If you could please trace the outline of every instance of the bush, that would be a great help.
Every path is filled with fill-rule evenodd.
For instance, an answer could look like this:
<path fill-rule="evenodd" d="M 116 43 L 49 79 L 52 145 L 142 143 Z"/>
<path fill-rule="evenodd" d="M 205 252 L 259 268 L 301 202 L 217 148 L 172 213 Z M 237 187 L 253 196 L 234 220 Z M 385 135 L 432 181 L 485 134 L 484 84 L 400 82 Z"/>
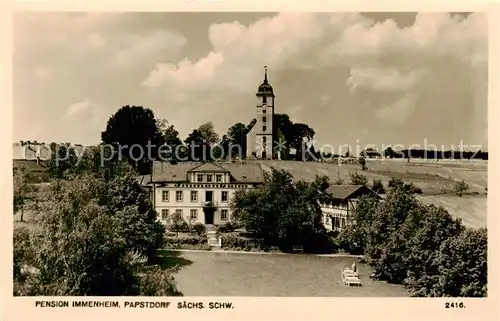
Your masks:
<path fill-rule="evenodd" d="M 206 228 L 204 224 L 197 222 L 199 223 L 195 223 L 192 227 L 192 230 L 196 235 L 201 236 L 205 235 L 206 233 Z"/>
<path fill-rule="evenodd" d="M 374 192 L 381 194 L 385 193 L 385 189 L 383 184 L 381 180 L 378 180 L 374 179 L 372 188 Z"/>
<path fill-rule="evenodd" d="M 249 251 L 253 249 L 257 249 L 259 248 L 252 239 L 245 238 L 240 236 L 236 233 L 230 233 L 225 235 L 222 238 L 222 248 L 224 249 L 237 250 Z"/>
<path fill-rule="evenodd" d="M 217 233 L 230 233 L 235 231 L 238 227 L 235 223 L 231 222 L 227 222 L 223 224 L 218 226 L 217 229 Z"/>
<path fill-rule="evenodd" d="M 351 184 L 356 185 L 366 185 L 368 182 L 367 177 L 363 175 L 355 172 L 354 173 L 350 173 L 350 178 Z"/>
<path fill-rule="evenodd" d="M 165 249 L 180 249 L 201 250 L 211 250 L 211 246 L 208 243 L 206 237 L 185 237 L 181 238 L 167 238 L 165 244 Z"/>
<path fill-rule="evenodd" d="M 361 169 L 364 171 L 366 171 L 368 169 L 366 165 L 366 161 L 364 157 L 360 157 L 359 160 L 359 164 L 361 165 Z M 360 185 L 362 185 L 361 183 Z"/>
<path fill-rule="evenodd" d="M 453 190 L 455 193 L 457 195 L 461 197 L 462 197 L 463 193 L 469 189 L 469 185 L 462 180 L 462 181 L 455 182 L 453 189 Z"/>
<path fill-rule="evenodd" d="M 401 189 L 405 192 L 411 194 L 422 194 L 423 192 L 421 188 L 416 186 L 412 183 L 404 183 L 404 181 L 400 179 L 396 178 L 391 178 L 388 183 L 388 187 L 393 190 L 397 189 Z"/>
<path fill-rule="evenodd" d="M 178 290 L 174 279 L 170 271 L 166 271 L 162 270 L 159 266 L 153 265 L 146 268 L 139 279 L 140 285 L 140 296 L 182 296 L 182 293 Z"/>

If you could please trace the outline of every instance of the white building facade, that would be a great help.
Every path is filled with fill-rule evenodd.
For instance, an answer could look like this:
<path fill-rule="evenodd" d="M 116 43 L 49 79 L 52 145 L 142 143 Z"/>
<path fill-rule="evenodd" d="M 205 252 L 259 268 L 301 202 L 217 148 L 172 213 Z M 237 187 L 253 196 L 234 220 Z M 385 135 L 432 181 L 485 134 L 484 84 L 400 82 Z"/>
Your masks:
<path fill-rule="evenodd" d="M 188 224 L 201 223 L 207 225 L 221 225 L 231 220 L 231 212 L 230 203 L 236 192 L 241 189 L 250 189 L 258 187 L 264 180 L 263 171 L 259 164 L 238 162 L 234 163 L 187 163 L 171 164 L 163 162 L 154 162 L 151 180 L 154 206 L 159 220 L 165 224 L 170 222 L 173 215 L 177 213 L 181 215 Z"/>
<path fill-rule="evenodd" d="M 379 195 L 364 185 L 331 185 L 327 191 L 331 198 L 328 202 L 321 204 L 322 222 L 326 229 L 330 231 L 337 231 L 339 232 L 347 226 L 350 221 L 350 217 L 353 213 L 356 207 L 356 204 L 359 198 L 366 195 L 372 195 L 379 198 L 381 197 Z"/>

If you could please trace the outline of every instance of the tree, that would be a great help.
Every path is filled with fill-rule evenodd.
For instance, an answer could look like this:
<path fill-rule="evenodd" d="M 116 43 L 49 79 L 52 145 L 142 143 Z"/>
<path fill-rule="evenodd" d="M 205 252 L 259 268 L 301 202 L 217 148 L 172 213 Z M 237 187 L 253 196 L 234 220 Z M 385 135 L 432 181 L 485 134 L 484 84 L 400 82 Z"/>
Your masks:
<path fill-rule="evenodd" d="M 215 132 L 213 123 L 212 122 L 208 122 L 199 126 L 198 130 L 202 136 L 208 144 L 213 145 L 219 142 L 220 139 L 218 134 Z"/>
<path fill-rule="evenodd" d="M 303 149 L 306 143 L 314 138 L 315 132 L 312 128 L 305 124 L 301 123 L 293 123 L 290 119 L 288 115 L 284 114 L 274 114 L 273 120 L 273 124 L 276 138 L 279 136 L 277 131 L 280 131 L 284 138 L 284 145 L 281 152 L 284 159 L 289 159 L 289 154 L 290 148 L 296 149 L 296 159 L 302 160 Z"/>
<path fill-rule="evenodd" d="M 291 250 L 294 244 L 303 244 L 305 251 L 330 251 L 326 231 L 321 222 L 321 211 L 319 203 L 329 197 L 326 191 L 329 185 L 327 177 L 317 177 L 314 182 L 294 182 L 291 174 L 283 170 L 272 169 L 271 173 L 266 173 L 264 185 L 260 189 L 238 191 L 232 201 L 233 217 L 237 222 L 248 230 L 253 232 L 255 237 L 263 240 L 264 246 L 277 246 L 286 251 Z"/>
<path fill-rule="evenodd" d="M 385 189 L 383 184 L 381 180 L 377 180 L 375 179 L 373 180 L 372 189 L 373 191 L 379 194 L 383 194 L 385 193 Z"/>
<path fill-rule="evenodd" d="M 246 136 L 248 131 L 247 126 L 242 123 L 238 123 L 228 128 L 227 139 L 228 137 L 230 147 L 235 145 L 237 148 L 232 148 L 228 153 L 230 152 L 231 158 L 235 156 L 238 152 L 238 147 L 240 150 L 240 155 L 237 155 L 240 159 L 246 158 Z"/>
<path fill-rule="evenodd" d="M 78 162 L 78 158 L 73 147 L 72 147 L 70 143 L 60 144 L 51 143 L 50 147 L 51 151 L 51 156 L 48 162 L 48 171 L 51 177 L 56 178 L 62 178 L 65 173 L 75 172 L 74 171 Z"/>
<path fill-rule="evenodd" d="M 367 178 L 364 175 L 353 172 L 354 173 L 350 173 L 350 180 L 352 185 L 366 185 L 368 182 Z"/>
<path fill-rule="evenodd" d="M 13 205 L 14 209 L 13 213 L 15 214 L 19 211 L 21 211 L 20 221 L 23 221 L 24 212 L 25 206 L 28 201 L 32 199 L 31 193 L 35 191 L 34 187 L 27 183 L 27 175 L 26 171 L 21 169 L 22 170 L 15 170 L 13 177 Z"/>
<path fill-rule="evenodd" d="M 417 200 L 410 189 L 401 180 L 393 180 L 383 203 L 372 197 L 363 197 L 359 199 L 349 225 L 338 235 L 338 242 L 345 248 L 352 252 L 365 254 L 365 258 L 373 268 L 374 273 L 377 278 L 405 285 L 413 296 L 465 296 L 482 297 L 486 296 L 487 272 L 486 262 L 487 252 L 487 234 L 485 229 L 475 230 L 464 227 L 459 219 L 453 218 L 444 208 L 431 205 L 426 206 Z"/>
<path fill-rule="evenodd" d="M 163 144 L 164 140 L 157 124 L 153 111 L 141 106 L 132 106 L 126 105 L 119 109 L 108 121 L 105 131 L 101 133 L 102 142 L 113 147 L 117 157 L 122 157 L 127 160 L 141 173 L 146 174 L 150 172 L 150 167 L 152 160 L 157 158 L 158 154 L 158 147 Z"/>
<path fill-rule="evenodd" d="M 195 129 L 192 133 L 189 134 L 185 141 L 185 142 L 188 147 L 188 160 L 193 161 L 206 161 L 210 160 L 211 146 L 199 130 Z"/>
<path fill-rule="evenodd" d="M 366 171 L 367 170 L 366 161 L 364 157 L 360 157 L 359 160 L 359 164 L 361 165 L 361 169 L 364 171 Z"/>
<path fill-rule="evenodd" d="M 188 225 L 186 221 L 184 219 L 181 213 L 179 213 L 175 212 L 172 216 L 171 221 L 170 230 L 177 233 L 177 238 L 179 232 L 184 232 L 188 230 Z"/>
<path fill-rule="evenodd" d="M 129 185 L 131 179 L 127 177 L 119 181 L 109 182 L 90 175 L 84 175 L 54 182 L 45 194 L 40 210 L 35 217 L 37 229 L 15 231 L 14 245 L 15 295 L 43 295 L 47 296 L 62 295 L 76 295 L 80 296 L 93 295 L 105 296 L 138 295 L 148 295 L 149 289 L 154 288 L 163 295 L 179 295 L 171 278 L 165 274 L 154 287 L 145 274 L 154 267 L 146 263 L 145 255 L 149 253 L 151 245 L 158 246 L 159 240 L 164 234 L 164 230 L 155 230 L 161 225 L 156 225 L 150 220 L 151 206 L 146 199 L 141 199 L 136 187 Z"/>
<path fill-rule="evenodd" d="M 421 188 L 416 186 L 412 183 L 406 183 L 402 180 L 397 178 L 391 178 L 388 183 L 388 185 L 389 189 L 398 190 L 396 189 L 401 189 L 408 193 L 413 194 L 422 194 L 422 190 Z"/>
<path fill-rule="evenodd" d="M 157 119 L 157 127 L 162 139 L 161 139 L 164 145 L 159 150 L 159 158 L 162 160 L 167 160 L 173 163 L 177 163 L 182 156 L 181 148 L 183 145 L 178 132 L 174 127 L 175 126 L 171 124 L 165 119 Z"/>
<path fill-rule="evenodd" d="M 456 182 L 455 183 L 453 189 L 456 195 L 462 197 L 463 193 L 469 189 L 469 185 L 463 180 L 460 181 Z"/>
<path fill-rule="evenodd" d="M 467 228 L 459 235 L 455 237 L 446 239 L 441 245 L 435 262 L 438 267 L 439 281 L 437 287 L 436 296 L 467 297 L 485 297 L 487 294 L 487 231 L 483 228 L 477 230 Z"/>

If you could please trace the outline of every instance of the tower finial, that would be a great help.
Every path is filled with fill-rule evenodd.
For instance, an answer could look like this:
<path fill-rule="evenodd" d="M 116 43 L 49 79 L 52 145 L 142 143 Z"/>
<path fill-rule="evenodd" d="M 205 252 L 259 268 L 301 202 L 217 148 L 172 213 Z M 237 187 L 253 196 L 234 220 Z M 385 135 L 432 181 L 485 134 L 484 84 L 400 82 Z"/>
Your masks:
<path fill-rule="evenodd" d="M 267 83 L 267 66 L 264 66 L 265 72 L 265 77 L 264 82 Z"/>

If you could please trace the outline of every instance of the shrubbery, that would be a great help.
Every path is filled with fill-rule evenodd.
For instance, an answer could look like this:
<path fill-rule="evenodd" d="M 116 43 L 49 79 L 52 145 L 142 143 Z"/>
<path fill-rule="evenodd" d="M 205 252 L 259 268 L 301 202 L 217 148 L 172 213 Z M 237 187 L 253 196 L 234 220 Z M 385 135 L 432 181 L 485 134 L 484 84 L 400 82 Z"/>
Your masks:
<path fill-rule="evenodd" d="M 157 248 L 163 247 L 165 229 L 156 219 L 156 214 L 152 207 L 148 193 L 142 189 L 136 180 L 134 172 L 106 181 L 96 175 L 86 175 L 74 177 L 67 176 L 62 180 L 56 180 L 39 195 L 32 229 L 14 229 L 14 295 L 57 295 L 72 296 L 98 295 L 102 296 L 139 295 L 144 293 L 144 283 L 151 289 L 155 280 L 143 281 L 148 270 L 155 269 L 150 263 L 154 258 Z M 167 271 L 163 271 L 163 277 L 157 280 L 156 289 L 161 293 L 171 295 L 180 295 Z M 131 253 L 141 258 L 139 263 Z"/>
<path fill-rule="evenodd" d="M 392 189 L 401 189 L 405 192 L 411 194 L 422 194 L 423 192 L 421 188 L 416 186 L 412 183 L 404 183 L 404 181 L 400 179 L 395 178 L 391 178 L 388 183 L 388 187 Z"/>
<path fill-rule="evenodd" d="M 379 194 L 383 194 L 385 193 L 385 189 L 383 184 L 381 180 L 377 180 L 375 179 L 373 180 L 372 189 L 373 191 Z"/>
<path fill-rule="evenodd" d="M 247 238 L 239 236 L 238 233 L 227 233 L 222 238 L 222 248 L 228 250 L 236 250 L 249 251 L 253 249 L 255 250 L 260 249 L 259 244 L 254 240 Z"/>
<path fill-rule="evenodd" d="M 206 237 L 182 237 L 178 238 L 166 238 L 164 249 L 181 249 L 202 250 L 211 250 L 211 246 L 208 243 Z"/>
<path fill-rule="evenodd" d="M 238 225 L 236 223 L 229 221 L 217 227 L 217 232 L 220 233 L 227 233 L 234 232 L 238 227 Z"/>
<path fill-rule="evenodd" d="M 206 228 L 204 224 L 197 222 L 191 228 L 192 233 L 193 233 L 199 236 L 203 236 L 206 235 Z"/>
<path fill-rule="evenodd" d="M 328 177 L 318 177 L 312 182 L 294 181 L 291 174 L 283 170 L 272 169 L 271 173 L 265 173 L 265 182 L 259 189 L 245 190 L 238 191 L 232 201 L 233 217 L 238 222 L 248 231 L 252 231 L 253 238 L 262 240 L 262 247 L 278 247 L 283 251 L 291 251 L 294 245 L 304 245 L 304 251 L 329 251 L 329 246 L 325 246 L 328 242 L 325 228 L 321 222 L 321 209 L 319 203 L 327 201 L 329 197 L 326 191 L 329 186 Z M 223 244 L 233 244 L 226 235 L 223 239 Z M 240 239 L 236 239 L 237 246 L 247 246 L 239 244 Z"/>
<path fill-rule="evenodd" d="M 371 197 L 364 197 L 359 200 L 352 219 L 355 223 L 349 225 L 337 236 L 341 246 L 353 254 L 365 254 L 367 261 L 373 266 L 375 277 L 395 283 L 404 284 L 410 291 L 413 296 L 468 296 L 481 297 L 486 296 L 487 272 L 487 229 L 476 230 L 464 227 L 459 220 L 455 219 L 442 207 L 425 206 L 416 199 L 410 186 L 393 180 L 386 198 L 383 202 Z"/>
<path fill-rule="evenodd" d="M 350 173 L 350 183 L 353 185 L 366 185 L 368 182 L 367 178 L 364 175 L 353 172 L 354 173 Z"/>

